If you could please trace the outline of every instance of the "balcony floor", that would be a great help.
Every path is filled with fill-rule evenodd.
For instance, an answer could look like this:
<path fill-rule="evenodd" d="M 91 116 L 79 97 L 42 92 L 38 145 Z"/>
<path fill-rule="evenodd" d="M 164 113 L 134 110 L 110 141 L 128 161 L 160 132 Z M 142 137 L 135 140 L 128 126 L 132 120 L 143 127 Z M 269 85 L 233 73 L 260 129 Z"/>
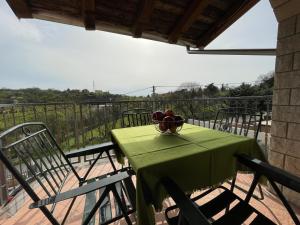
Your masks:
<path fill-rule="evenodd" d="M 7 206 L 0 209 L 0 225 L 25 225 L 29 224 L 34 225 L 50 225 L 50 222 L 47 220 L 39 209 L 28 209 L 29 204 L 32 202 L 30 198 L 21 190 Z M 264 188 L 265 198 L 263 201 L 258 201 L 252 198 L 251 203 L 257 209 L 262 212 L 276 223 L 285 225 L 294 224 L 290 218 L 290 216 L 282 206 L 280 200 Z M 73 225 L 80 225 L 82 222 L 82 214 L 85 203 L 85 196 L 79 196 L 76 201 L 66 224 Z M 91 171 L 90 177 L 100 175 L 112 171 L 110 164 L 106 163 L 99 164 Z M 63 217 L 64 213 L 69 205 L 70 201 L 65 201 L 58 204 L 54 213 L 60 222 Z M 251 181 L 251 175 L 239 174 L 237 181 L 238 185 L 247 188 Z M 67 181 L 63 190 L 67 190 L 78 185 L 75 177 L 70 177 Z M 167 224 L 164 218 L 164 211 L 156 213 L 156 224 Z M 88 167 L 83 166 L 77 166 L 77 171 L 82 175 Z M 167 207 L 173 204 L 172 200 L 168 199 L 164 201 L 164 207 Z M 120 220 L 114 223 L 117 224 L 126 224 L 125 220 Z M 296 213 L 300 218 L 300 208 L 295 208 Z M 236 191 L 242 198 L 246 195 L 237 190 Z M 134 224 L 136 223 L 135 216 L 133 213 L 131 217 Z M 98 221 L 98 212 L 96 215 L 96 221 Z"/>

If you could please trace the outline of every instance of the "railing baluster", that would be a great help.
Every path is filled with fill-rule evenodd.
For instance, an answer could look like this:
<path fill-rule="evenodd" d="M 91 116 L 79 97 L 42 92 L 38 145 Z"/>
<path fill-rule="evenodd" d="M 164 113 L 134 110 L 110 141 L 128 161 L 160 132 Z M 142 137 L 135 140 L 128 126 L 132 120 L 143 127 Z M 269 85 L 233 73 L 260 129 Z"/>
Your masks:
<path fill-rule="evenodd" d="M 64 134 L 63 139 L 64 142 L 67 142 L 67 146 L 69 150 L 70 148 L 69 133 L 69 128 L 68 130 L 69 125 L 68 120 L 69 122 L 68 117 L 66 104 L 63 105 L 64 113 L 64 120 L 63 120 L 65 124 L 65 128 L 63 134 Z"/>
<path fill-rule="evenodd" d="M 105 101 L 104 108 L 104 115 L 105 129 L 105 137 L 109 136 L 108 135 L 108 131 L 109 133 L 108 128 L 107 113 L 107 106 Z"/>
<path fill-rule="evenodd" d="M 22 112 L 23 122 L 25 123 L 26 122 L 25 113 L 25 108 L 23 104 L 22 108 Z"/>
<path fill-rule="evenodd" d="M 78 124 L 76 110 L 76 105 L 74 102 L 72 105 L 74 122 L 74 126 L 75 144 L 78 149 L 80 146 L 79 139 Z"/>
<path fill-rule="evenodd" d="M 17 125 L 16 124 L 15 112 L 15 108 L 13 105 L 11 108 L 11 111 L 13 119 L 13 126 Z"/>
<path fill-rule="evenodd" d="M 2 112 L 3 117 L 4 129 L 7 129 L 7 124 L 6 115 L 6 111 L 4 108 Z"/>
<path fill-rule="evenodd" d="M 37 117 L 36 108 L 37 107 L 33 106 L 34 118 L 35 121 L 37 121 Z"/>
<path fill-rule="evenodd" d="M 82 107 L 83 107 L 81 103 L 80 102 L 79 108 L 80 106 L 79 110 L 80 108 L 80 117 L 81 133 L 82 141 L 82 145 L 85 146 L 85 128 L 83 120 L 83 112 Z"/>
<path fill-rule="evenodd" d="M 91 108 L 91 104 L 88 104 L 88 108 L 89 120 L 89 124 L 88 129 L 90 130 L 91 140 L 93 140 L 93 124 L 94 126 L 93 120 Z"/>
<path fill-rule="evenodd" d="M 43 108 L 44 108 L 44 113 L 45 119 L 44 120 L 46 123 L 47 125 L 48 121 L 47 110 L 47 104 L 45 104 Z"/>
<path fill-rule="evenodd" d="M 0 205 L 2 205 L 7 201 L 8 193 L 7 188 L 8 190 L 7 182 L 6 173 L 5 175 L 6 169 L 3 164 L 1 160 L 0 162 Z M 0 150 L 2 147 L 2 142 L 0 138 Z"/>

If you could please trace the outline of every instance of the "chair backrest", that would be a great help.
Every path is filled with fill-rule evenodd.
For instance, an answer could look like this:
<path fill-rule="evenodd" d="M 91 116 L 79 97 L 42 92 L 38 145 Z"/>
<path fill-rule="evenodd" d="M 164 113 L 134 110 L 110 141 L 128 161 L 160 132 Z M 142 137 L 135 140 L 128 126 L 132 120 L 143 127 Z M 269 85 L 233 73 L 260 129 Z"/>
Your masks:
<path fill-rule="evenodd" d="M 0 159 L 6 167 L 24 189 L 34 201 L 38 201 L 39 199 L 52 196 L 60 192 L 61 189 L 70 172 L 74 172 L 76 177 L 80 179 L 78 175 L 69 161 L 65 156 L 62 150 L 56 142 L 53 136 L 45 124 L 36 122 L 32 123 L 26 123 L 18 125 L 0 134 Z M 51 210 L 54 211 L 54 204 Z"/>
<path fill-rule="evenodd" d="M 260 131 L 262 119 L 262 113 L 256 113 L 254 110 L 245 108 L 220 108 L 217 113 L 214 121 L 213 128 L 221 131 L 228 132 L 240 135 L 248 136 L 252 136 L 253 138 L 257 139 L 259 131 Z"/>
<path fill-rule="evenodd" d="M 123 112 L 122 115 L 122 127 L 131 127 L 138 126 L 147 125 L 151 124 L 152 121 L 151 110 L 148 110 L 144 108 L 133 108 L 135 109 L 130 109 Z"/>
<path fill-rule="evenodd" d="M 281 185 L 300 194 L 300 177 L 292 174 L 284 170 L 271 165 L 258 159 L 250 157 L 244 154 L 237 154 L 236 156 L 239 162 L 254 171 L 254 178 L 250 187 L 247 195 L 245 199 L 248 202 L 253 195 L 253 191 L 259 180 L 262 175 L 267 179 L 288 212 L 293 220 L 295 224 L 300 225 L 300 221 L 281 190 L 276 183 Z"/>

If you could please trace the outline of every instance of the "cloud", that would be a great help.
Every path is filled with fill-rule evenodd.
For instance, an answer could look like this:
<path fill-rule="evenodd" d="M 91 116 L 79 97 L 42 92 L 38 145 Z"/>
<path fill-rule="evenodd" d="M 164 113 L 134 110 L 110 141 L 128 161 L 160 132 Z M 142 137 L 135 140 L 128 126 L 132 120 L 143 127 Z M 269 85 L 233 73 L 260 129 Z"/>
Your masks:
<path fill-rule="evenodd" d="M 19 40 L 32 41 L 37 42 L 41 42 L 42 40 L 42 35 L 38 28 L 31 22 L 33 21 L 22 20 L 18 20 L 16 16 L 14 15 L 9 7 L 5 1 L 5 4 L 1 4 L 0 7 L 0 18 L 1 36 L 11 36 Z"/>

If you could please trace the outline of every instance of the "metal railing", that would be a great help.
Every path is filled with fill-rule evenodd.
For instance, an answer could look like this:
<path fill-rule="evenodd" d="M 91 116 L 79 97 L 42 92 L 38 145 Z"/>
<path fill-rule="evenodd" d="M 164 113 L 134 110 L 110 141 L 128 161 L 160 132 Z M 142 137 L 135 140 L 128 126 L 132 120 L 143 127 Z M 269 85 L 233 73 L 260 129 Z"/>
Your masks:
<path fill-rule="evenodd" d="M 72 103 L 21 104 L 6 105 L 0 108 L 0 132 L 21 123 L 27 122 L 38 121 L 46 123 L 54 135 L 60 146 L 67 151 L 78 148 L 110 140 L 110 130 L 121 127 L 122 112 L 134 108 L 144 108 L 153 111 L 171 109 L 179 115 L 188 120 L 189 122 L 207 127 L 211 127 L 217 111 L 221 108 L 230 107 L 240 107 L 250 108 L 258 112 L 263 112 L 265 123 L 263 140 L 266 147 L 268 145 L 269 131 L 270 131 L 269 120 L 271 118 L 272 96 L 253 96 L 249 97 L 226 97 L 212 98 L 190 99 L 173 99 L 167 100 L 153 99 L 138 101 L 108 101 Z M 17 185 L 11 175 L 7 171 L 3 172 L 4 168 L 0 163 L 0 204 L 6 202 L 10 190 L 14 189 Z M 90 161 L 93 157 L 79 159 L 73 163 Z M 24 176 L 28 175 L 28 173 L 24 173 Z"/>

